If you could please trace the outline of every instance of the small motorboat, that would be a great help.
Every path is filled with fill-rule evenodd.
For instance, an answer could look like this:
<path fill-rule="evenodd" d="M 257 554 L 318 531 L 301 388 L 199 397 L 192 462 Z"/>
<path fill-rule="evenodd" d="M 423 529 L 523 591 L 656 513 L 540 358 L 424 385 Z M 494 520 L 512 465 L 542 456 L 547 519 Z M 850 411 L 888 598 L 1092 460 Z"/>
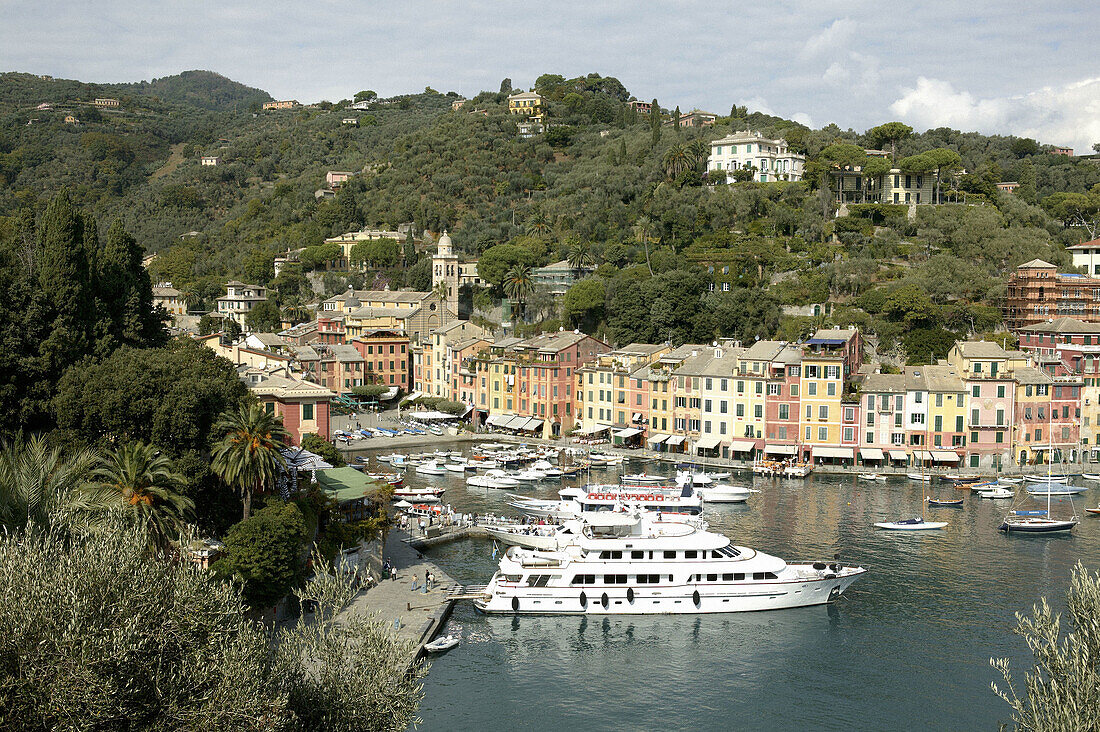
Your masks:
<path fill-rule="evenodd" d="M 465 464 L 457 463 L 445 463 L 444 468 L 448 471 L 459 473 L 464 473 L 468 467 Z"/>
<path fill-rule="evenodd" d="M 416 489 L 410 488 L 402 488 L 394 491 L 393 498 L 399 500 L 404 499 L 404 500 L 428 502 L 436 502 L 441 500 L 441 496 L 445 492 L 446 488 L 420 488 Z"/>
<path fill-rule="evenodd" d="M 917 481 L 928 482 L 932 481 L 932 476 L 918 473 L 906 473 L 906 477 L 911 480 Z"/>
<path fill-rule="evenodd" d="M 546 473 L 537 470 L 529 469 L 526 469 L 515 472 L 510 476 L 521 481 L 536 481 L 544 479 L 547 477 Z"/>
<path fill-rule="evenodd" d="M 759 490 L 716 483 L 711 485 L 701 487 L 697 489 L 698 494 L 702 497 L 703 501 L 709 503 L 744 503 L 754 493 L 759 493 Z"/>
<path fill-rule="evenodd" d="M 1087 513 L 1095 515 L 1100 515 L 1100 507 L 1096 507 L 1098 508 L 1086 508 L 1084 509 Z"/>
<path fill-rule="evenodd" d="M 1019 484 L 1023 482 L 1023 478 L 1016 478 L 1000 477 L 997 482 L 1005 484 L 1014 485 Z"/>
<path fill-rule="evenodd" d="M 447 635 L 436 639 L 424 646 L 425 650 L 430 653 L 439 653 L 444 652 L 453 648 L 459 644 L 460 640 L 457 636 Z"/>
<path fill-rule="evenodd" d="M 994 488 L 983 490 L 977 492 L 978 497 L 990 499 L 1006 499 L 1013 498 L 1015 495 L 1014 491 L 1000 487 L 994 487 Z"/>
<path fill-rule="evenodd" d="M 639 474 L 628 474 L 621 476 L 621 481 L 623 485 L 654 486 L 659 486 L 668 479 L 664 476 L 641 473 Z"/>
<path fill-rule="evenodd" d="M 417 465 L 414 469 L 417 474 L 437 475 L 444 475 L 448 472 L 444 467 L 439 465 L 436 461 L 428 461 Z"/>
<path fill-rule="evenodd" d="M 934 507 L 963 507 L 963 499 L 939 499 L 929 496 L 927 499 L 928 505 Z"/>
<path fill-rule="evenodd" d="M 887 477 L 886 476 L 873 473 L 862 473 L 858 474 L 858 478 L 862 480 L 871 481 L 886 481 Z"/>
<path fill-rule="evenodd" d="M 932 522 L 919 517 L 893 522 L 875 522 L 874 526 L 881 529 L 890 530 L 909 531 L 941 529 L 947 526 L 948 522 Z"/>
<path fill-rule="evenodd" d="M 1100 481 L 1100 474 L 1092 473 L 1082 473 L 1082 477 L 1086 479 L 1096 481 Z"/>
<path fill-rule="evenodd" d="M 520 481 L 509 475 L 505 471 L 498 469 L 492 469 L 487 471 L 483 477 L 490 478 L 498 484 L 503 486 L 514 487 L 519 485 Z M 488 487 L 498 487 L 495 484 Z"/>

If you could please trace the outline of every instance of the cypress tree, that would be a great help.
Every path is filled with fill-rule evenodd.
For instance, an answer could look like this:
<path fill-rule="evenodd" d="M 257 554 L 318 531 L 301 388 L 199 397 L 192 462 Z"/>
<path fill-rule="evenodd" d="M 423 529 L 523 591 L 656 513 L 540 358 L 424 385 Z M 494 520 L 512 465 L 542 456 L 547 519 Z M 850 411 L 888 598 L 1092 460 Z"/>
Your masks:
<path fill-rule="evenodd" d="M 676 133 L 679 134 L 681 129 L 680 120 L 681 115 L 679 106 L 677 105 L 674 112 L 674 125 Z"/>
<path fill-rule="evenodd" d="M 661 127 L 660 108 L 656 97 L 651 102 L 650 119 L 650 123 L 652 136 L 651 141 L 654 146 L 659 142 L 661 135 Z"/>
<path fill-rule="evenodd" d="M 39 347 L 40 367 L 55 380 L 63 370 L 89 351 L 93 298 L 89 297 L 88 287 L 90 272 L 85 237 L 93 229 L 74 209 L 67 190 L 63 188 L 47 207 L 40 229 L 39 245 L 35 264 L 38 296 L 43 301 L 40 313 L 48 332 Z"/>

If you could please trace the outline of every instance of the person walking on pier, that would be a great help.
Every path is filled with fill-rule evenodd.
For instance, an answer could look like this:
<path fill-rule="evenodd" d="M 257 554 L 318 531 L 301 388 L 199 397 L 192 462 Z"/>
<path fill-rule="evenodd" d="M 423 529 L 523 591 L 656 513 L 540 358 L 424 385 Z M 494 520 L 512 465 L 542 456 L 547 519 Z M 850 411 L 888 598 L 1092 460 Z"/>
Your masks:
<path fill-rule="evenodd" d="M 397 577 L 397 570 L 395 566 L 391 565 L 389 572 L 391 581 L 396 581 Z"/>
<path fill-rule="evenodd" d="M 411 590 L 415 592 L 418 588 L 418 575 L 414 574 L 412 578 Z"/>

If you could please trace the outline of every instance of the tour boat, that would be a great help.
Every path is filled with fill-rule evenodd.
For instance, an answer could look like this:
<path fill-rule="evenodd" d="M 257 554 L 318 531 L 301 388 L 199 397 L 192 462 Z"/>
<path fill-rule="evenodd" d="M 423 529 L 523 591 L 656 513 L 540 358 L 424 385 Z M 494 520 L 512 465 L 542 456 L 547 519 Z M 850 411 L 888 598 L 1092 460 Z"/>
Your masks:
<path fill-rule="evenodd" d="M 699 515 L 702 510 L 702 499 L 693 489 L 643 488 L 631 489 L 618 486 L 606 486 L 592 485 L 581 488 L 567 488 L 559 491 L 559 500 L 542 500 L 519 496 L 510 496 L 513 500 L 509 505 L 532 516 L 562 519 L 575 518 L 590 512 L 611 511 L 627 506 L 634 506 L 664 514 Z"/>
<path fill-rule="evenodd" d="M 655 475 L 642 473 L 640 474 L 628 474 L 621 476 L 621 484 L 628 485 L 660 486 L 668 479 L 667 476 Z"/>
<path fill-rule="evenodd" d="M 434 653 L 438 653 L 446 651 L 458 645 L 460 641 L 457 636 L 449 635 L 437 639 L 425 644 L 424 648 L 427 652 Z"/>
<path fill-rule="evenodd" d="M 587 520 L 581 533 L 559 550 L 536 550 L 512 546 L 503 554 L 499 566 L 475 606 L 484 613 L 529 614 L 700 614 L 780 609 L 822 604 L 834 599 L 866 572 L 865 568 L 824 562 L 794 564 L 747 547 L 733 545 L 727 537 L 683 522 L 657 521 L 642 512 L 632 514 L 606 513 Z"/>
<path fill-rule="evenodd" d="M 875 527 L 880 529 L 893 530 L 910 531 L 942 529 L 949 524 L 946 522 L 937 522 L 927 521 L 920 517 L 915 517 L 910 519 L 906 519 L 894 522 L 880 522 L 874 523 Z"/>
<path fill-rule="evenodd" d="M 413 501 L 417 500 L 429 502 L 439 501 L 446 488 L 405 488 L 394 491 L 393 498 L 398 500 L 403 499 Z"/>
<path fill-rule="evenodd" d="M 436 461 L 432 460 L 419 464 L 414 469 L 417 474 L 437 475 L 445 475 L 447 471 L 444 467 L 439 465 Z"/>
<path fill-rule="evenodd" d="M 744 503 L 754 493 L 759 493 L 759 490 L 719 483 L 700 487 L 697 491 L 705 503 Z"/>

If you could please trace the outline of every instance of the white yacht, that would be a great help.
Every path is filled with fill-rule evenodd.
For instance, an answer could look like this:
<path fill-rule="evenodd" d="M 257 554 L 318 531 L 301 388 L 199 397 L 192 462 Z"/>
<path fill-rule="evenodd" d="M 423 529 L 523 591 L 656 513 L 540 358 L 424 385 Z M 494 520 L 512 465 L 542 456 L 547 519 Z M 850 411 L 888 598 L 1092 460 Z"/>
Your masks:
<path fill-rule="evenodd" d="M 711 484 L 696 489 L 705 503 L 744 503 L 753 493 L 759 493 L 759 489 L 754 489 L 720 483 Z"/>
<path fill-rule="evenodd" d="M 513 500 L 508 504 L 532 516 L 559 519 L 569 519 L 596 512 L 621 510 L 625 506 L 634 506 L 663 514 L 699 515 L 702 511 L 702 499 L 691 487 L 677 488 L 626 487 L 611 485 L 591 485 L 583 487 L 572 487 L 559 490 L 559 500 L 543 500 L 520 496 L 508 496 Z"/>
<path fill-rule="evenodd" d="M 559 549 L 537 550 L 511 546 L 475 606 L 485 613 L 542 614 L 663 614 L 735 612 L 788 608 L 822 604 L 834 599 L 866 571 L 863 567 L 821 562 L 794 564 L 750 548 L 734 546 L 727 537 L 684 523 L 668 521 L 657 522 L 641 512 L 632 514 L 604 513 L 587 518 L 580 534 Z"/>

